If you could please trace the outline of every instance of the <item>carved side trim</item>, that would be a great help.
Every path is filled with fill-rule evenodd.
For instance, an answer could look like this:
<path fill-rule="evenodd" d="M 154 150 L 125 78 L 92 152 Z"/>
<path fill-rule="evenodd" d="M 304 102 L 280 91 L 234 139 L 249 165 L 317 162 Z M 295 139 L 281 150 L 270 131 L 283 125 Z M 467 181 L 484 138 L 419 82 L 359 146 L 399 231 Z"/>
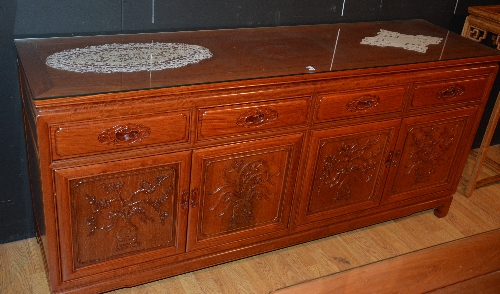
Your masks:
<path fill-rule="evenodd" d="M 467 38 L 468 38 L 477 42 L 480 42 L 486 38 L 488 33 L 487 31 L 473 26 L 469 26 L 467 34 Z"/>
<path fill-rule="evenodd" d="M 352 112 L 363 111 L 369 110 L 374 108 L 379 105 L 380 101 L 380 99 L 378 96 L 374 95 L 367 94 L 359 97 L 352 100 L 346 105 L 346 109 Z"/>
<path fill-rule="evenodd" d="M 437 92 L 436 96 L 438 100 L 445 101 L 451 100 L 456 98 L 464 94 L 465 92 L 465 86 L 461 84 L 454 84 L 448 86 Z"/>
<path fill-rule="evenodd" d="M 102 143 L 113 145 L 118 144 L 132 144 L 140 141 L 150 135 L 151 131 L 149 127 L 138 124 L 129 124 L 127 125 L 117 125 L 107 129 L 101 132 L 98 137 L 98 140 Z"/>
<path fill-rule="evenodd" d="M 236 124 L 240 126 L 249 128 L 252 127 L 257 127 L 271 123 L 277 120 L 278 116 L 278 111 L 268 108 L 254 108 L 244 113 L 237 118 Z"/>

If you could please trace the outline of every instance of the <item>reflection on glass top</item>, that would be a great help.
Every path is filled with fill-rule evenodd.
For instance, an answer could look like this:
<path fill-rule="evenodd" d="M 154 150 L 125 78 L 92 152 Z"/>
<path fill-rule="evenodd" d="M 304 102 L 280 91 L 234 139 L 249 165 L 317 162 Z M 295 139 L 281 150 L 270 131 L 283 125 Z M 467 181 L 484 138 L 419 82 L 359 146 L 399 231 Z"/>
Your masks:
<path fill-rule="evenodd" d="M 22 65 L 35 98 L 40 99 L 55 97 L 73 96 L 156 88 L 162 88 L 211 83 L 308 74 L 388 66 L 393 66 L 460 59 L 493 56 L 493 61 L 500 61 L 500 52 L 479 44 L 420 20 L 386 22 L 244 29 L 185 32 L 103 36 L 15 40 Z M 121 70 L 69 70 L 58 63 L 89 69 L 96 66 L 121 68 Z M 163 57 L 164 67 L 145 66 L 143 62 L 160 64 Z M 121 50 L 131 46 L 143 54 L 135 56 L 134 50 Z M 136 70 L 127 70 L 134 66 Z"/>

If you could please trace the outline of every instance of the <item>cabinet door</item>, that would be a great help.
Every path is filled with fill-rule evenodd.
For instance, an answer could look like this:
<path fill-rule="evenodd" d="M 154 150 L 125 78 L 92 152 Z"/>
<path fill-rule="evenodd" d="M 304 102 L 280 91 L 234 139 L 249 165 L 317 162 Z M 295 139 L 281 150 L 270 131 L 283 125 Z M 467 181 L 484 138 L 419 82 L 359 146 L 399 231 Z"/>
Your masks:
<path fill-rule="evenodd" d="M 387 171 L 386 164 L 386 158 L 394 146 L 397 138 L 398 130 L 401 119 L 389 121 L 332 129 L 313 131 L 311 138 L 311 145 L 306 169 L 307 173 L 300 206 L 298 224 L 326 220 L 342 215 L 376 206 L 379 204 Z"/>
<path fill-rule="evenodd" d="M 231 242 L 240 246 L 264 238 L 269 238 L 268 234 L 287 229 L 289 220 L 290 204 L 295 184 L 298 162 L 303 134 L 295 134 L 287 136 L 275 137 L 270 139 L 247 142 L 198 150 L 193 152 L 193 169 L 188 227 L 188 239 L 187 250 L 191 250 L 214 246 L 219 246 Z"/>
<path fill-rule="evenodd" d="M 403 120 L 401 131 L 394 154 L 383 200 L 384 203 L 397 201 L 411 198 L 426 194 L 448 190 L 452 193 L 455 191 L 465 159 L 470 149 L 471 141 L 463 138 L 469 138 L 473 130 L 474 118 L 478 108 L 469 108 L 454 111 L 407 118 Z"/>
<path fill-rule="evenodd" d="M 89 165 L 55 170 L 55 176 L 60 236 L 60 244 L 63 280 L 66 280 L 132 265 L 184 252 L 186 231 L 187 207 L 182 208 L 181 191 L 189 189 L 189 168 L 191 152 L 182 152 L 175 154 Z"/>

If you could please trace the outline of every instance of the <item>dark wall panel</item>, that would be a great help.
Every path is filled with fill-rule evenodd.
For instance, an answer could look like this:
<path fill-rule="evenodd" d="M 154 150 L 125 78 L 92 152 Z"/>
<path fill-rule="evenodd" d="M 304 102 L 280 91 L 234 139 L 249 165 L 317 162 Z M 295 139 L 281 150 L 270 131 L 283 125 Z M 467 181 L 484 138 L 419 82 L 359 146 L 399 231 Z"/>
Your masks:
<path fill-rule="evenodd" d="M 357 22 L 376 21 L 380 19 L 380 13 L 383 6 L 383 0 L 364 0 L 362 1 L 345 1 L 345 3 L 341 3 L 341 10 L 343 6 L 343 14 L 339 22 Z"/>
<path fill-rule="evenodd" d="M 251 1 L 245 0 L 237 0 L 233 1 L 217 0 L 208 2 L 203 0 L 189 0 L 179 1 L 157 0 L 144 2 L 140 0 L 129 0 L 124 3 L 123 10 L 123 17 L 124 31 L 134 31 L 143 30 L 147 31 L 170 30 L 214 29 L 223 28 L 258 27 L 285 25 L 314 24 L 321 23 L 331 23 L 339 20 L 342 0 L 305 0 L 300 1 L 286 0 L 255 0 Z"/>
<path fill-rule="evenodd" d="M 281 0 L 276 11 L 274 13 L 276 21 L 274 25 L 301 25 L 323 23 L 332 23 L 339 22 L 342 8 L 342 0 L 313 0 L 307 1 Z"/>
<path fill-rule="evenodd" d="M 15 23 L 14 34 L 19 37 L 28 36 L 39 36 L 83 34 L 110 32 L 117 32 L 121 30 L 122 24 L 122 0 L 87 0 L 83 1 L 79 0 L 64 1 L 44 0 L 9 0 L 17 2 L 17 9 Z"/>
<path fill-rule="evenodd" d="M 275 25 L 273 22 L 273 11 L 276 11 L 278 3 L 275 1 L 259 0 L 249 1 L 238 0 L 234 1 L 216 0 L 208 2 L 201 0 L 190 0 L 176 1 L 160 0 L 148 1 L 134 0 L 127 0 L 123 7 L 124 31 L 130 31 L 145 30 L 149 31 L 156 30 L 166 30 L 170 31 L 179 30 L 208 29 L 263 26 Z M 258 11 L 254 7 L 259 7 Z"/>
<path fill-rule="evenodd" d="M 0 147 L 0 243 L 22 239 L 33 235 L 33 223 L 31 215 L 31 204 L 28 185 L 28 176 L 26 170 L 26 158 L 24 145 L 21 106 L 18 89 L 16 53 L 13 41 L 16 10 L 16 1 L 1 1 L 0 6 L 0 136 L 1 140 Z"/>
<path fill-rule="evenodd" d="M 389 0 L 383 0 L 383 6 L 381 10 L 380 17 L 382 19 L 392 20 L 401 19 L 415 19 L 420 18 L 431 22 L 442 27 L 448 28 L 456 6 L 457 0 L 425 0 L 411 1 Z"/>
<path fill-rule="evenodd" d="M 23 132 L 20 97 L 18 87 L 14 38 L 66 36 L 159 31 L 170 31 L 225 28 L 274 26 L 405 19 L 419 18 L 460 33 L 467 12 L 467 7 L 473 5 L 485 5 L 500 4 L 498 0 L 209 0 L 78 0 L 66 1 L 44 0 L 0 0 L 0 135 L 2 139 L 0 146 L 0 244 L 33 236 L 33 228 Z M 494 142 L 500 142 L 497 135 Z"/>

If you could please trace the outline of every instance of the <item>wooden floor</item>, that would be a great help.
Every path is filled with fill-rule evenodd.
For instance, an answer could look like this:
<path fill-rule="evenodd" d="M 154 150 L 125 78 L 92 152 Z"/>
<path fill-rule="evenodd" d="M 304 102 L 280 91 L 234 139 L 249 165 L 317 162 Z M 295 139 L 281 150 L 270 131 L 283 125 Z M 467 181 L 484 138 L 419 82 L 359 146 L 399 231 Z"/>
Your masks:
<path fill-rule="evenodd" d="M 480 259 L 485 265 L 483 274 L 466 282 L 474 287 L 490 285 L 495 293 L 500 293 L 500 272 L 490 272 L 497 265 L 495 259 L 487 256 L 500 256 L 500 247 L 479 247 L 475 249 L 468 246 L 490 244 L 488 240 L 496 240 L 500 234 L 500 183 L 477 189 L 471 198 L 466 198 L 459 193 L 463 190 L 463 184 L 459 187 L 447 217 L 440 219 L 436 218 L 431 211 L 426 211 L 407 217 L 261 255 L 213 267 L 135 287 L 109 292 L 114 294 L 157 293 L 232 293 L 270 293 L 275 291 L 280 294 L 303 293 L 324 293 L 317 289 L 332 289 L 330 282 L 349 279 L 350 284 L 359 283 L 352 278 L 355 276 L 367 279 L 362 273 L 370 273 L 369 279 L 389 282 L 395 286 L 404 277 L 417 275 L 403 275 L 399 273 L 379 271 L 380 268 L 393 269 L 393 264 L 406 265 L 400 269 L 407 273 L 416 260 L 426 259 L 427 264 L 441 264 L 433 257 L 436 252 L 452 252 L 451 248 L 459 248 L 458 257 L 450 256 L 451 261 L 462 258 Z M 49 293 L 40 253 L 36 242 L 34 238 L 0 245 L 0 293 Z M 449 285 L 449 281 L 438 293 L 457 293 L 457 285 Z M 427 269 L 427 276 L 444 276 L 447 274 L 436 272 L 442 267 L 434 266 Z M 500 147 L 494 146 L 488 156 L 500 162 Z M 494 172 L 495 166 L 492 161 L 483 168 L 483 176 Z M 386 289 L 376 293 L 398 293 L 397 288 Z M 453 271 L 447 275 L 458 279 L 459 272 Z M 404 293 L 424 292 L 418 287 Z M 337 288 L 340 293 L 362 293 L 365 291 L 350 292 Z M 466 181 L 470 163 L 464 172 L 463 180 Z M 469 293 L 483 293 L 477 289 Z M 475 255 L 467 254 L 472 249 Z M 481 263 L 471 262 L 481 267 Z M 484 255 L 476 253 L 480 250 Z"/>
<path fill-rule="evenodd" d="M 372 293 L 454 293 L 477 293 L 484 294 L 489 293 L 496 294 L 500 293 L 500 230 L 492 231 L 435 246 L 371 264 L 284 288 L 273 292 L 273 294 L 298 294 L 309 293 L 320 294 L 341 293 L 345 294 Z"/>

